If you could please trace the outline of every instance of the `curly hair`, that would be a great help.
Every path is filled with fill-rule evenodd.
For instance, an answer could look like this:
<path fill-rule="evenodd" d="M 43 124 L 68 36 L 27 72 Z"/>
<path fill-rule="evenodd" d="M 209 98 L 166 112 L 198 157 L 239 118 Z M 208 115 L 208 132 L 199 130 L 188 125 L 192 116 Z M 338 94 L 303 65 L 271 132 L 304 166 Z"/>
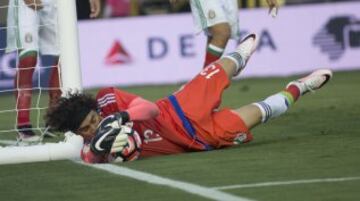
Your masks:
<path fill-rule="evenodd" d="M 78 129 L 82 122 L 91 110 L 97 110 L 97 103 L 96 99 L 89 94 L 83 94 L 77 93 L 75 94 L 69 94 L 68 97 L 64 97 L 60 98 L 56 104 L 48 109 L 44 117 L 46 124 L 56 131 L 65 132 L 70 131 L 74 132 Z"/>

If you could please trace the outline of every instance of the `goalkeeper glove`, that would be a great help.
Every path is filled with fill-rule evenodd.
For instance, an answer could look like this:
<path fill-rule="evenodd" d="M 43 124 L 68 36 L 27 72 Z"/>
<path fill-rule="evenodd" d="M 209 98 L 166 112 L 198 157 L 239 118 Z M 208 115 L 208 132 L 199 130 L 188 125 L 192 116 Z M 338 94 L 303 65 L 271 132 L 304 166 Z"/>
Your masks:
<path fill-rule="evenodd" d="M 122 129 L 121 126 L 129 121 L 129 116 L 127 112 L 123 111 L 123 112 L 116 113 L 108 116 L 101 121 L 96 131 L 96 135 L 95 136 L 91 141 L 90 145 L 90 149 L 96 154 L 101 154 L 110 153 L 113 144 Z"/>
<path fill-rule="evenodd" d="M 130 118 L 129 113 L 125 111 L 120 111 L 122 112 L 118 112 L 113 114 L 114 118 L 118 121 L 119 125 L 124 125 L 129 122 Z M 112 116 L 111 114 L 110 116 Z"/>
<path fill-rule="evenodd" d="M 128 146 L 128 135 L 126 133 L 122 132 L 124 130 L 129 128 L 127 127 L 122 127 L 122 129 L 120 133 L 120 134 L 117 135 L 111 147 L 111 151 L 109 152 L 114 153 L 121 152 L 124 148 L 127 144 Z"/>

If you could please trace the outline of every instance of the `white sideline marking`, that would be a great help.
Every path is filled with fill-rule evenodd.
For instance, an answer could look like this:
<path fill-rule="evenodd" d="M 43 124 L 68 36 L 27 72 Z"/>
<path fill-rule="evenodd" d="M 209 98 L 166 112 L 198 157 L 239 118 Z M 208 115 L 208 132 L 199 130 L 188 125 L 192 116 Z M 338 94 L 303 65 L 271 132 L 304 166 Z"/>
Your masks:
<path fill-rule="evenodd" d="M 213 187 L 212 189 L 216 190 L 235 189 L 244 188 L 263 187 L 273 186 L 288 185 L 301 184 L 320 183 L 340 182 L 358 180 L 360 180 L 360 177 L 345 177 L 341 178 L 333 178 L 315 179 L 303 180 L 283 181 L 266 182 L 260 183 L 247 184 L 231 185 L 227 186 Z"/>
<path fill-rule="evenodd" d="M 174 180 L 167 178 L 162 177 L 148 173 L 130 169 L 123 167 L 110 164 L 86 164 L 82 162 L 77 162 L 77 163 L 88 166 L 98 169 L 102 170 L 118 175 L 129 177 L 138 180 L 153 184 L 167 186 L 185 191 L 186 192 L 190 193 L 213 200 L 230 201 L 254 201 L 247 198 L 235 196 L 227 193 L 216 190 L 211 188 L 205 187 L 190 183 Z"/>

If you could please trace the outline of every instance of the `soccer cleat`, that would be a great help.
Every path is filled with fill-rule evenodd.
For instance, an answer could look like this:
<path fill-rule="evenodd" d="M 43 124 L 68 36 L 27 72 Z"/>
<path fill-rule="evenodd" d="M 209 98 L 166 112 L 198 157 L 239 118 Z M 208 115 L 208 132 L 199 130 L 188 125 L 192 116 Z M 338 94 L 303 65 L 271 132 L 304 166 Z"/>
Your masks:
<path fill-rule="evenodd" d="M 249 59 L 255 50 L 257 45 L 257 39 L 256 34 L 250 34 L 241 41 L 237 47 L 235 51 L 236 52 L 241 56 L 243 63 L 236 71 L 233 76 L 237 76 L 246 65 Z"/>
<path fill-rule="evenodd" d="M 32 131 L 32 126 L 30 125 L 24 125 L 22 126 L 18 126 L 17 129 L 18 135 L 18 139 L 17 137 L 18 142 L 27 142 L 31 143 L 35 142 L 39 142 L 41 138 Z"/>
<path fill-rule="evenodd" d="M 310 92 L 314 92 L 315 90 L 319 89 L 327 83 L 332 77 L 332 71 L 328 69 L 320 69 L 313 72 L 309 75 L 305 77 L 299 79 L 295 81 L 290 82 L 287 86 L 294 85 L 298 87 L 300 91 L 301 95 L 305 94 L 310 91 Z"/>

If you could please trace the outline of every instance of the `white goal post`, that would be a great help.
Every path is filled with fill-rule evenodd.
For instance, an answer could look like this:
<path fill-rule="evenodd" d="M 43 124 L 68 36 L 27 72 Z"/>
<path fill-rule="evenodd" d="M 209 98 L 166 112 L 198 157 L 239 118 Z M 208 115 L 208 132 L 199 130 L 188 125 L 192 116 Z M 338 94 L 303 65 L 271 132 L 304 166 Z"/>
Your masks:
<path fill-rule="evenodd" d="M 80 65 L 79 45 L 78 38 L 77 18 L 75 0 L 57 0 L 58 12 L 58 19 L 59 37 L 60 55 L 61 75 L 62 89 L 65 93 L 70 90 L 82 91 L 82 84 Z"/>
<path fill-rule="evenodd" d="M 78 40 L 77 20 L 75 0 L 55 0 L 58 11 L 58 29 L 60 57 L 60 75 L 62 95 L 65 96 L 69 93 L 80 92 L 82 91 L 82 83 L 80 65 L 80 60 Z M 0 164 L 25 163 L 30 162 L 70 159 L 80 159 L 80 153 L 83 143 L 83 139 L 69 132 L 66 134 L 66 138 L 65 142 L 40 144 L 36 145 L 0 147 Z"/>
<path fill-rule="evenodd" d="M 68 133 L 64 142 L 53 143 L 37 144 L 39 145 L 22 146 L 0 147 L 0 165 L 9 164 L 27 163 L 32 162 L 37 162 L 57 160 L 73 159 L 77 160 L 80 159 L 80 152 L 82 148 L 83 144 L 83 138 L 79 136 Z"/>

